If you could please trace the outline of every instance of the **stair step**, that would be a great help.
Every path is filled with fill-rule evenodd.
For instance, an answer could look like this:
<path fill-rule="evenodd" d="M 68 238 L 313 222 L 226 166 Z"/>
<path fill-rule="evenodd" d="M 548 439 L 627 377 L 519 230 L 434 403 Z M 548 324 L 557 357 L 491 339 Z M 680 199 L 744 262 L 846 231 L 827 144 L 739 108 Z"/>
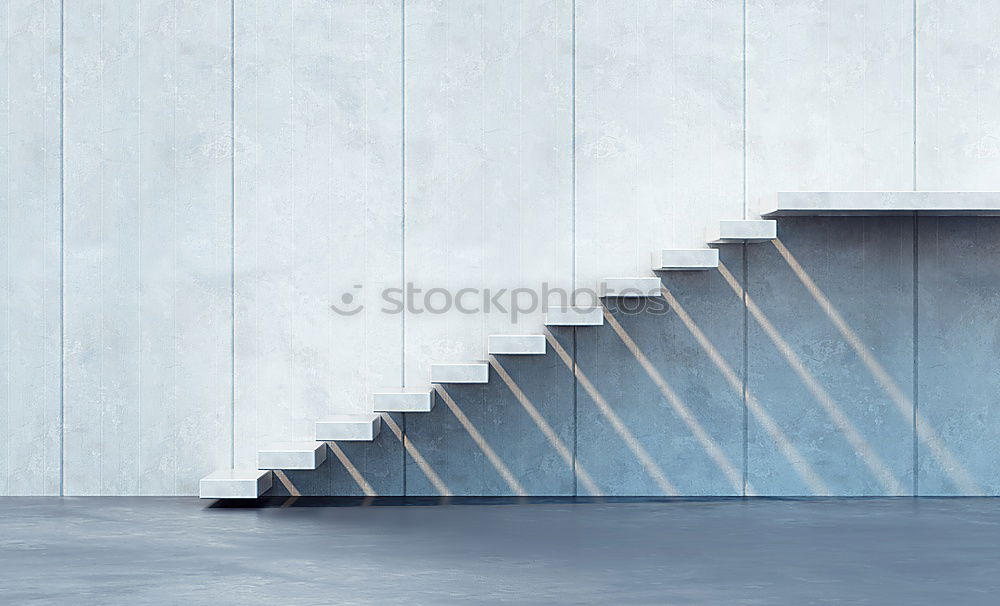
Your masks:
<path fill-rule="evenodd" d="M 467 363 L 465 364 L 433 364 L 431 367 L 431 383 L 488 383 L 489 371 L 489 365 L 485 363 Z"/>
<path fill-rule="evenodd" d="M 777 236 L 776 220 L 723 220 L 716 226 L 710 227 L 707 236 L 708 242 L 713 244 L 728 243 L 759 242 L 774 240 Z"/>
<path fill-rule="evenodd" d="M 658 270 L 674 271 L 697 270 L 707 270 L 719 268 L 719 254 L 718 249 L 706 248 L 704 249 L 665 249 L 653 254 L 653 269 Z"/>
<path fill-rule="evenodd" d="M 269 444 L 258 451 L 258 468 L 263 470 L 268 469 L 314 470 L 325 461 L 327 454 L 327 448 L 324 443 L 312 441 L 313 442 L 290 442 Z"/>
<path fill-rule="evenodd" d="M 201 479 L 199 486 L 199 497 L 206 499 L 255 499 L 271 488 L 272 482 L 272 472 L 268 470 L 248 469 L 227 469 L 215 472 Z"/>
<path fill-rule="evenodd" d="M 570 307 L 552 308 L 547 310 L 545 316 L 545 325 L 550 326 L 594 326 L 603 325 L 604 321 L 603 307 L 599 306 L 591 306 L 587 307 Z"/>
<path fill-rule="evenodd" d="M 379 391 L 375 392 L 373 396 L 375 412 L 430 412 L 433 408 L 435 402 L 433 390 L 428 389 L 398 389 Z"/>
<path fill-rule="evenodd" d="M 600 291 L 602 297 L 627 298 L 656 297 L 661 295 L 661 283 L 659 277 L 628 277 L 606 278 L 602 281 Z"/>
<path fill-rule="evenodd" d="M 537 334 L 530 334 L 528 335 L 491 335 L 488 339 L 488 352 L 492 355 L 504 354 L 523 355 L 546 354 L 546 340 L 545 335 Z"/>
<path fill-rule="evenodd" d="M 381 416 L 377 414 L 334 415 L 315 422 L 316 441 L 372 441 L 379 434 L 381 426 Z"/>
<path fill-rule="evenodd" d="M 769 217 L 796 216 L 884 216 L 899 215 L 948 216 L 956 215 L 967 216 L 1000 216 L 1000 192 L 899 191 L 864 191 L 858 192 L 840 191 L 836 192 L 778 192 L 774 206 L 762 216 Z"/>

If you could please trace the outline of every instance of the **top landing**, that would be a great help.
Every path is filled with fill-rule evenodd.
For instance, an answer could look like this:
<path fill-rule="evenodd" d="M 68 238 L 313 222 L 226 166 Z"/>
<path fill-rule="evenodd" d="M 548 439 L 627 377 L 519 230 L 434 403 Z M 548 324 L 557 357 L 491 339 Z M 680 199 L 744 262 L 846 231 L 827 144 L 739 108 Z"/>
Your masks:
<path fill-rule="evenodd" d="M 940 216 L 1000 216 L 1000 192 L 895 191 L 842 191 L 838 192 L 779 192 L 770 210 L 761 215 L 767 218 L 794 216 L 882 216 L 905 215 Z"/>

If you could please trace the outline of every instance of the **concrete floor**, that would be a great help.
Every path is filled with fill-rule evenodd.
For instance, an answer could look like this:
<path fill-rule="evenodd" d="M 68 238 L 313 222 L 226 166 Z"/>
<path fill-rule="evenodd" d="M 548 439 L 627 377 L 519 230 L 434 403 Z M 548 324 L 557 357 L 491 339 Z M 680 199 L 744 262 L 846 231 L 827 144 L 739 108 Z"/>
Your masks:
<path fill-rule="evenodd" d="M 371 506 L 358 506 L 360 501 L 300 500 L 289 508 L 277 500 L 262 508 L 217 507 L 189 498 L 0 498 L 0 603 L 151 604 L 496 604 L 996 604 L 1000 583 L 1000 499 L 739 500 L 729 499 L 592 502 L 487 500 L 457 500 L 443 506 L 437 501 L 377 501 Z"/>

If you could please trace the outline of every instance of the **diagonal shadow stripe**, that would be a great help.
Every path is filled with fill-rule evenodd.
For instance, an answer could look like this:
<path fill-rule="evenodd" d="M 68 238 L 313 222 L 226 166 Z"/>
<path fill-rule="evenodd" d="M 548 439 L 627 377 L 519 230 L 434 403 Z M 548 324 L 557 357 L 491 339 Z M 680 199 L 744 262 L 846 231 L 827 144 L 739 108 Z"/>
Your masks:
<path fill-rule="evenodd" d="M 682 420 L 715 463 L 727 478 L 737 493 L 743 493 L 743 482 L 742 471 L 736 468 L 722 450 L 720 446 L 715 442 L 694 415 L 614 316 L 605 308 L 604 313 L 606 320 L 661 393 L 667 400 L 673 410 Z"/>
<path fill-rule="evenodd" d="M 585 389 L 597 408 L 605 417 L 649 475 L 665 494 L 672 496 L 679 496 L 679 492 L 634 435 L 615 412 L 584 373 L 580 370 L 571 357 L 552 335 L 550 331 L 546 331 L 546 339 L 556 352 L 567 368 L 573 372 L 579 384 Z"/>
<path fill-rule="evenodd" d="M 747 390 L 746 397 L 747 407 L 756 420 L 760 423 L 771 438 L 778 446 L 797 474 L 808 487 L 814 496 L 831 495 L 832 491 L 819 476 L 752 393 Z M 739 376 L 724 359 L 721 354 L 668 288 L 662 286 L 661 292 L 668 303 L 688 330 L 706 353 L 734 391 L 742 394 L 744 389 L 743 383 Z M 752 488 L 748 483 L 746 491 L 748 496 L 754 495 Z"/>
<path fill-rule="evenodd" d="M 843 317 L 787 247 L 779 238 L 771 242 L 803 285 L 857 355 L 873 377 L 896 405 L 901 414 L 909 420 L 913 410 L 912 401 L 903 392 L 885 369 Z M 917 410 L 916 414 L 917 438 L 929 447 L 934 456 L 942 462 L 942 468 L 962 494 L 984 496 L 986 494 L 950 450 L 945 445 L 933 427 L 932 427 Z"/>
<path fill-rule="evenodd" d="M 515 494 L 519 496 L 527 496 L 526 491 L 478 430 L 472 423 L 443 386 L 437 384 L 436 389 L 442 399 L 476 444 Z"/>
<path fill-rule="evenodd" d="M 383 413 L 381 416 L 383 421 L 390 429 L 399 441 L 403 444 L 404 448 L 442 497 L 449 497 L 453 495 L 440 477 L 429 464 L 414 444 L 409 436 L 405 436 L 399 426 L 389 414 Z"/>
<path fill-rule="evenodd" d="M 856 454 L 886 491 L 893 495 L 904 496 L 907 492 L 888 466 L 847 417 L 841 408 L 808 370 L 791 346 L 783 337 L 723 263 L 719 263 L 719 271 L 736 294 L 744 299 L 749 311 L 796 374 L 855 450 Z"/>
<path fill-rule="evenodd" d="M 337 443 L 332 441 L 327 443 L 330 449 L 348 472 L 352 478 L 362 490 L 366 496 L 377 496 L 377 493 L 370 484 L 364 477 L 342 449 Z"/>
<path fill-rule="evenodd" d="M 495 358 L 490 358 L 490 364 L 501 378 L 515 397 L 566 464 L 573 470 L 578 479 L 592 496 L 601 496 L 600 491 L 588 473 L 578 462 L 574 462 L 573 454 L 565 444 L 506 370 Z"/>

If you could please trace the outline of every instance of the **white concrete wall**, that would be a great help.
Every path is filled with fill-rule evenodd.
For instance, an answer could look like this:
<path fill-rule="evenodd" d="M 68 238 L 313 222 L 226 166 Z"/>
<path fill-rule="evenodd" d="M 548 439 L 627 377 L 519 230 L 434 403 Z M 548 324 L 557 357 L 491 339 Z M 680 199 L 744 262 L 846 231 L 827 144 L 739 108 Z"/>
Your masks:
<path fill-rule="evenodd" d="M 191 493 L 193 480 L 207 466 L 226 466 L 230 458 L 231 376 L 231 144 L 230 11 L 228 2 L 113 2 L 90 0 L 64 4 L 63 252 L 64 440 L 63 491 L 75 495 Z"/>
<path fill-rule="evenodd" d="M 259 442 L 313 439 L 314 420 L 330 413 L 370 411 L 369 388 L 400 383 L 402 318 L 380 316 L 378 294 L 384 287 L 399 287 L 402 268 L 401 131 L 401 40 L 399 3 L 394 1 L 302 2 L 255 0 L 237 3 L 235 18 L 235 326 L 234 361 L 236 462 L 253 466 Z M 357 315 L 341 316 L 330 311 L 333 302 L 350 311 L 364 302 L 366 308 Z M 340 298 L 346 292 L 357 300 L 345 306 Z"/>
<path fill-rule="evenodd" d="M 6 136 L 0 143 L 0 192 L 3 217 L 0 221 L 0 427 L 0 494 L 59 494 L 61 479 L 61 453 L 60 243 L 61 223 L 60 146 L 60 2 L 6 1 L 0 15 L 0 32 L 5 32 L 0 48 L 0 115 Z"/>
<path fill-rule="evenodd" d="M 315 416 L 366 409 L 371 387 L 426 383 L 429 363 L 483 358 L 486 334 L 512 330 L 506 314 L 382 315 L 381 289 L 412 282 L 421 287 L 593 286 L 604 275 L 649 274 L 649 252 L 665 246 L 699 246 L 708 223 L 758 212 L 760 199 L 779 189 L 998 189 L 999 81 L 995 34 L 1000 6 L 969 1 L 911 1 L 570 0 L 503 2 L 404 0 L 99 1 L 7 0 L 0 7 L 0 111 L 8 138 L 0 148 L 4 245 L 0 247 L 0 494 L 192 494 L 198 477 L 220 466 L 251 465 L 260 440 L 309 438 Z M 339 316 L 328 308 L 348 292 L 366 308 L 355 316 Z M 518 332 L 540 328 L 540 311 L 521 319 Z"/>

